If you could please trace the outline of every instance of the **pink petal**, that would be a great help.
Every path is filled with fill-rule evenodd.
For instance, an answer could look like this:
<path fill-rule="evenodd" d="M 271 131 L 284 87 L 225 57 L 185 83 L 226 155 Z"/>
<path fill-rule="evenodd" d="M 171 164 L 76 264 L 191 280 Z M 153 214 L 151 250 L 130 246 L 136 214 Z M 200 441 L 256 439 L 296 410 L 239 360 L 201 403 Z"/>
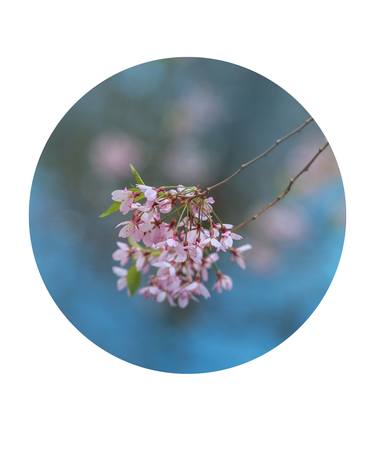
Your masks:
<path fill-rule="evenodd" d="M 241 253 L 249 250 L 253 248 L 252 247 L 250 244 L 246 244 L 241 246 L 240 246 L 236 249 L 238 253 Z"/>
<path fill-rule="evenodd" d="M 188 305 L 189 301 L 188 297 L 186 296 L 180 296 L 178 299 L 178 304 L 181 308 L 185 308 Z"/>

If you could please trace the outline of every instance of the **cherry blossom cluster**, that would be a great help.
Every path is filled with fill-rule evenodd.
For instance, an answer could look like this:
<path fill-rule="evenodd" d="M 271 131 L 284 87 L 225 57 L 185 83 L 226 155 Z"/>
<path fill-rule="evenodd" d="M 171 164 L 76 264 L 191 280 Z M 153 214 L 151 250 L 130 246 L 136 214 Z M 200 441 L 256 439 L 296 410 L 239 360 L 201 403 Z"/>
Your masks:
<path fill-rule="evenodd" d="M 129 215 L 129 219 L 118 224 L 120 238 L 124 240 L 117 242 L 117 249 L 113 254 L 113 259 L 119 264 L 113 267 L 113 272 L 118 276 L 117 285 L 119 290 L 127 288 L 129 292 L 134 293 L 134 271 L 139 277 L 148 274 L 147 284 L 139 289 L 139 293 L 146 297 L 160 302 L 167 301 L 172 306 L 186 307 L 191 300 L 211 297 L 207 286 L 210 270 L 214 270 L 215 274 L 213 289 L 220 293 L 232 289 L 232 279 L 221 271 L 217 265 L 220 254 L 228 252 L 232 258 L 241 268 L 245 268 L 243 253 L 252 248 L 248 243 L 239 247 L 233 247 L 234 242 L 243 238 L 232 230 L 233 226 L 220 222 L 213 208 L 214 199 L 198 187 L 173 186 L 156 188 L 138 183 L 135 187 L 114 190 L 112 197 L 122 215 Z M 125 268 L 130 263 L 130 268 Z"/>

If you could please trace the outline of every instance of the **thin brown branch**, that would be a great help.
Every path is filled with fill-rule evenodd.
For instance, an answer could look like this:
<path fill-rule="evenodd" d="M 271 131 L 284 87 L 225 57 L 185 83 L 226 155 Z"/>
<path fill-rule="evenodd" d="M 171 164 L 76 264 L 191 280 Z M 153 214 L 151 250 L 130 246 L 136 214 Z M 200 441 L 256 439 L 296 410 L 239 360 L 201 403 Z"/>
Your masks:
<path fill-rule="evenodd" d="M 293 130 L 283 136 L 275 141 L 275 142 L 256 157 L 242 164 L 237 170 L 227 177 L 206 189 L 205 192 L 209 192 L 226 183 L 241 172 L 252 164 L 261 159 L 265 157 L 270 153 L 278 146 L 294 135 L 298 133 L 304 129 L 307 125 L 313 121 L 313 117 L 309 117 L 301 124 Z"/>
<path fill-rule="evenodd" d="M 246 219 L 234 227 L 232 231 L 236 231 L 246 226 L 251 222 L 256 220 L 260 216 L 270 209 L 287 195 L 290 191 L 295 182 L 306 172 L 310 169 L 311 166 L 323 151 L 330 145 L 327 141 L 323 146 L 321 146 L 317 152 L 313 157 L 294 177 L 290 179 L 288 184 L 286 188 L 276 197 L 259 211 Z"/>

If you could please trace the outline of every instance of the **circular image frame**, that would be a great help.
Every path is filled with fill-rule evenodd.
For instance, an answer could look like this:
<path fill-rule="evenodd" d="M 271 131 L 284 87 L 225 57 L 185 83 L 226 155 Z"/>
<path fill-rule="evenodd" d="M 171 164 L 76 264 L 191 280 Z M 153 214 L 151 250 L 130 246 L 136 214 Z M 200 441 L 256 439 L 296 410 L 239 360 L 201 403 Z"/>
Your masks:
<path fill-rule="evenodd" d="M 299 103 L 273 82 L 250 70 L 222 61 L 200 58 L 170 58 L 141 64 L 111 77 L 90 91 L 69 110 L 53 132 L 43 151 L 34 176 L 30 200 L 30 231 L 34 253 L 43 281 L 57 305 L 76 328 L 97 345 L 125 361 L 154 370 L 179 373 L 196 373 L 223 370 L 249 361 L 273 349 L 295 332 L 311 315 L 326 293 L 339 263 L 345 234 L 345 196 L 339 169 L 329 144 L 314 120 Z M 152 226 L 142 232 L 155 234 L 157 223 L 174 224 L 166 236 L 149 240 L 120 235 L 113 225 L 132 220 L 144 207 L 153 209 L 153 216 L 147 221 L 142 213 L 141 226 L 150 221 Z M 209 268 L 202 268 L 211 254 L 216 256 Z M 175 289 L 168 290 L 173 277 L 177 277 Z M 159 279 L 167 274 L 165 285 Z"/>

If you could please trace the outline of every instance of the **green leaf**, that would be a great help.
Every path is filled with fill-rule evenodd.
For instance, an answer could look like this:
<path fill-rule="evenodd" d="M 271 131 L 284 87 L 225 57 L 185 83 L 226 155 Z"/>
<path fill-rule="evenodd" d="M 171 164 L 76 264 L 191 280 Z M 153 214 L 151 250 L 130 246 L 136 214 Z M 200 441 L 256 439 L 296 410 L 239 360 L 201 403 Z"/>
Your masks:
<path fill-rule="evenodd" d="M 153 256 L 159 256 L 161 255 L 161 251 L 157 249 L 149 249 L 150 254 Z"/>
<path fill-rule="evenodd" d="M 134 202 L 136 202 L 140 201 L 145 198 L 143 193 L 141 193 L 134 198 Z"/>
<path fill-rule="evenodd" d="M 131 237 L 128 237 L 128 243 L 129 243 L 131 247 L 139 249 L 142 249 L 141 245 L 137 242 Z"/>
<path fill-rule="evenodd" d="M 127 282 L 128 290 L 130 295 L 134 295 L 138 288 L 139 288 L 141 281 L 141 273 L 137 270 L 135 265 L 133 265 L 129 268 L 127 276 Z"/>
<path fill-rule="evenodd" d="M 121 203 L 117 201 L 115 201 L 103 212 L 99 215 L 99 218 L 104 218 L 118 211 L 120 207 Z"/>
<path fill-rule="evenodd" d="M 141 201 L 141 200 L 145 198 L 144 195 L 144 193 L 140 191 L 140 189 L 136 187 L 131 187 L 127 189 L 132 192 L 138 193 L 139 194 L 135 196 L 134 201 L 135 202 Z"/>
<path fill-rule="evenodd" d="M 138 184 L 145 185 L 145 183 L 137 170 L 131 163 L 130 165 L 130 169 L 134 179 L 137 185 Z"/>

